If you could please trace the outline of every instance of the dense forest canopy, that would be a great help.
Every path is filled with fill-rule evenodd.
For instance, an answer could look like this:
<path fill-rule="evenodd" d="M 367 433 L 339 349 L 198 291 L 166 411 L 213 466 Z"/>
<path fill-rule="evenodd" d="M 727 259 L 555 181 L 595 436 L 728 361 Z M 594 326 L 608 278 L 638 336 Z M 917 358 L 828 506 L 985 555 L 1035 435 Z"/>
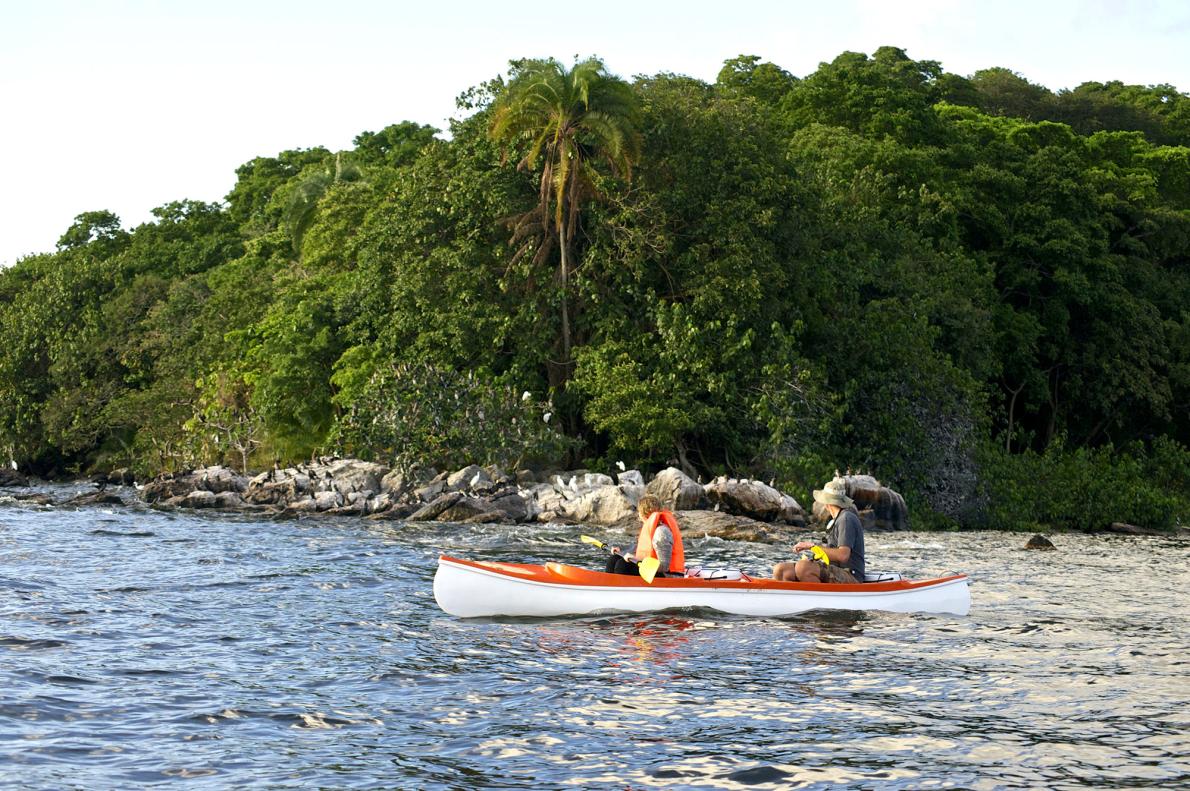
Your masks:
<path fill-rule="evenodd" d="M 464 95 L 448 135 L 408 121 L 359 135 L 351 151 L 295 150 L 256 158 L 237 169 L 237 183 L 222 205 L 182 200 L 155 209 L 155 220 L 130 230 L 107 210 L 80 214 L 51 253 L 27 257 L 0 274 L 0 454 L 29 471 L 57 475 L 132 465 L 142 475 L 218 461 L 259 468 L 329 450 L 404 465 L 450 466 L 469 462 L 609 469 L 616 463 L 773 479 L 803 496 L 838 468 L 870 471 L 903 492 L 925 522 L 1092 527 L 1106 519 L 1166 526 L 1190 514 L 1190 96 L 1170 87 L 1091 83 L 1055 93 L 1003 67 L 960 77 L 887 46 L 870 55 L 846 52 L 802 78 L 751 55 L 728 60 L 714 84 L 666 73 L 622 81 L 597 61 L 523 60 Z"/>

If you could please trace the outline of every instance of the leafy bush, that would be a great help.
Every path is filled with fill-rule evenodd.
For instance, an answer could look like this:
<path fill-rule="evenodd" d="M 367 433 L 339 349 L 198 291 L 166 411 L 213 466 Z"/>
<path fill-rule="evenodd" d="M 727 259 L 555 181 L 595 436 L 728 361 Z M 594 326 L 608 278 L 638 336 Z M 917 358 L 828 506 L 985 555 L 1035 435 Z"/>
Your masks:
<path fill-rule="evenodd" d="M 1162 437 L 1149 448 L 1138 442 L 1119 450 L 1112 447 L 1067 449 L 1057 440 L 1043 453 L 1006 454 L 1001 447 L 985 447 L 980 454 L 980 473 L 986 505 L 985 516 L 988 527 L 1024 530 L 1042 527 L 1082 530 L 1103 529 L 1113 522 L 1123 522 L 1149 528 L 1167 529 L 1187 522 L 1190 513 L 1190 450 Z"/>
<path fill-rule="evenodd" d="M 574 443 L 554 427 L 552 404 L 473 372 L 463 372 L 422 362 L 381 364 L 358 389 L 332 433 L 332 439 L 344 454 L 385 461 L 405 470 L 415 464 L 451 469 L 474 463 L 494 463 L 511 470 L 529 463 L 556 464 Z"/>

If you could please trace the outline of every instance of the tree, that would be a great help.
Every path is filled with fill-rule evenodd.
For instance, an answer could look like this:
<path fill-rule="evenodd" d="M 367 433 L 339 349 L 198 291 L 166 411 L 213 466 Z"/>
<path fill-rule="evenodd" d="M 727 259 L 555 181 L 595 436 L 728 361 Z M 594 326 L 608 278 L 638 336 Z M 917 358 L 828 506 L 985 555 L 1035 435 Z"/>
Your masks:
<path fill-rule="evenodd" d="M 571 328 L 567 292 L 572 269 L 571 252 L 583 203 L 598 192 L 595 186 L 595 162 L 604 161 L 615 174 L 629 178 L 640 149 L 636 104 L 629 84 L 608 74 L 602 62 L 595 57 L 579 62 L 568 70 L 553 58 L 544 60 L 528 60 L 515 63 L 509 85 L 495 102 L 489 135 L 509 148 L 529 143 L 518 167 L 530 170 L 542 164 L 537 208 L 521 217 L 515 234 L 524 235 L 532 225 L 539 225 L 543 239 L 536 252 L 543 260 L 550 252 L 549 242 L 555 235 L 559 253 L 558 282 L 561 295 L 562 340 L 560 365 L 563 375 L 571 364 Z"/>

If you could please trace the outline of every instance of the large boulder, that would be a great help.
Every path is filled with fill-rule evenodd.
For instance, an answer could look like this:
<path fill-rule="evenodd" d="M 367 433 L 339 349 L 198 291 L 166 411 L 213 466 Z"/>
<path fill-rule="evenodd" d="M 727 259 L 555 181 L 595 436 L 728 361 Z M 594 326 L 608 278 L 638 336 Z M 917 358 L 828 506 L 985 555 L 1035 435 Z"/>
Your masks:
<path fill-rule="evenodd" d="M 699 509 L 705 501 L 705 493 L 702 486 L 677 468 L 670 467 L 658 473 L 646 488 L 646 493 L 658 497 L 663 507 L 671 511 Z"/>
<path fill-rule="evenodd" d="M 321 489 L 336 491 L 344 495 L 355 492 L 364 492 L 379 493 L 382 489 L 381 481 L 389 474 L 389 468 L 381 464 L 354 459 L 339 459 L 326 466 L 324 474 L 317 466 L 312 468 Z"/>
<path fill-rule="evenodd" d="M 87 492 L 76 495 L 59 504 L 63 506 L 75 506 L 73 507 L 104 505 L 125 505 L 123 499 L 117 495 L 110 492 L 98 491 L 93 492 Z"/>
<path fill-rule="evenodd" d="M 887 530 L 900 530 L 910 528 L 907 507 L 903 498 L 899 493 L 883 485 L 871 475 L 848 475 L 838 477 L 845 482 L 847 495 L 855 501 L 856 508 L 866 529 Z M 813 503 L 813 515 L 817 521 L 824 522 L 828 519 L 824 506 L 817 502 Z"/>
<path fill-rule="evenodd" d="M 792 536 L 786 528 L 758 521 L 745 516 L 731 514 L 721 511 L 692 510 L 676 512 L 676 514 L 686 547 L 687 559 L 692 553 L 688 542 L 693 539 L 708 537 L 732 540 L 773 543 L 792 540 Z"/>
<path fill-rule="evenodd" d="M 572 500 L 566 502 L 563 515 L 569 519 L 582 523 L 610 526 L 636 518 L 635 504 L 621 491 L 620 487 L 612 485 L 605 485 L 585 493 Z"/>
<path fill-rule="evenodd" d="M 26 487 L 30 484 L 27 478 L 17 471 L 6 467 L 0 467 L 0 487 Z"/>
<path fill-rule="evenodd" d="M 213 492 L 206 490 L 195 490 L 184 497 L 182 503 L 184 507 L 199 509 L 213 508 L 217 507 L 217 497 Z"/>
<path fill-rule="evenodd" d="M 536 516 L 537 512 L 534 501 L 527 499 L 515 490 L 505 490 L 504 492 L 488 500 L 487 503 L 490 508 L 503 514 L 505 519 L 500 520 L 510 523 L 520 523 L 532 521 Z"/>
<path fill-rule="evenodd" d="M 249 479 L 230 468 L 221 466 L 213 466 L 178 474 L 165 474 L 147 483 L 139 495 L 143 500 L 151 503 L 178 497 L 184 497 L 195 491 L 205 491 L 217 494 L 223 492 L 245 493 L 251 484 Z"/>
<path fill-rule="evenodd" d="M 482 484 L 491 483 L 492 479 L 483 468 L 473 464 L 450 474 L 446 480 L 446 489 L 452 491 L 460 491 L 472 489 Z"/>
<path fill-rule="evenodd" d="M 704 488 L 708 501 L 714 504 L 717 510 L 765 522 L 782 521 L 792 524 L 805 525 L 804 512 L 795 499 L 760 481 L 724 477 L 717 478 Z"/>

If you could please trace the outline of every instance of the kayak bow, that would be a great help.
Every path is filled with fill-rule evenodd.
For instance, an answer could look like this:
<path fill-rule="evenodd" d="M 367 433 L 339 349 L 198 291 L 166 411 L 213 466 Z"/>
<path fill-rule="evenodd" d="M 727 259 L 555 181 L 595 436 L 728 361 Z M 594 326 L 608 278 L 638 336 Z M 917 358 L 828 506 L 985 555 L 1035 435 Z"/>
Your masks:
<path fill-rule="evenodd" d="M 539 617 L 653 611 L 680 608 L 707 608 L 735 614 L 755 616 L 785 616 L 818 609 L 871 610 L 967 615 L 970 607 L 969 579 L 963 573 L 935 579 L 843 584 L 780 582 L 771 579 L 721 580 L 658 577 L 650 584 L 635 576 L 610 574 L 553 562 L 540 565 L 477 561 L 441 556 L 434 581 L 434 598 L 445 612 L 460 617 L 521 616 Z"/>

